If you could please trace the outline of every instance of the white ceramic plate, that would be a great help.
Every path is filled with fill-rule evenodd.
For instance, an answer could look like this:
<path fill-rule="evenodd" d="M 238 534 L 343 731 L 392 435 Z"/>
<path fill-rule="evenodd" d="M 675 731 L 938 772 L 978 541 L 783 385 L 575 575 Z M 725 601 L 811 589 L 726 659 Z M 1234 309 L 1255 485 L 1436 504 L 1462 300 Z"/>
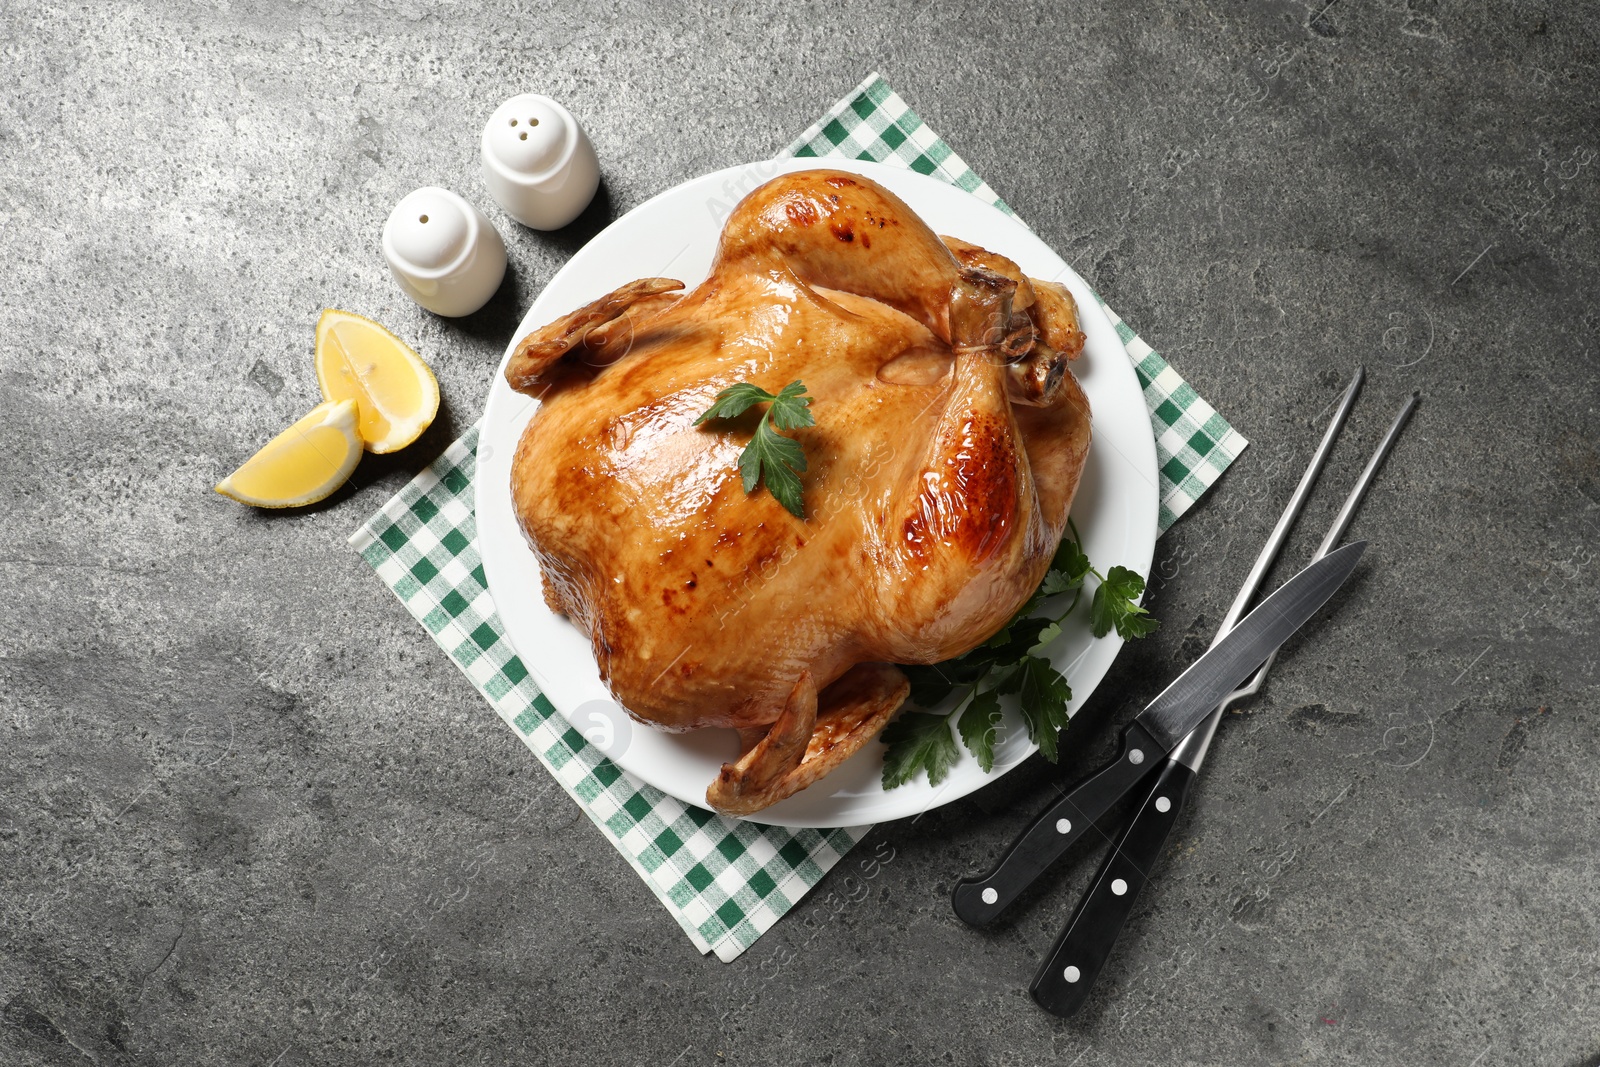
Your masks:
<path fill-rule="evenodd" d="M 825 166 L 863 173 L 903 198 L 937 232 L 970 240 L 1014 260 L 1030 276 L 1064 282 L 1077 299 L 1086 339 L 1085 354 L 1073 365 L 1093 410 L 1093 444 L 1072 512 L 1086 552 L 1100 571 L 1119 564 L 1147 575 L 1157 534 L 1158 480 L 1152 428 L 1131 362 L 1087 284 L 1027 228 L 964 191 L 915 172 L 868 162 L 791 159 L 738 166 L 689 181 L 642 204 L 595 237 L 551 280 L 522 321 L 505 355 L 525 333 L 638 277 L 676 277 L 692 288 L 707 276 L 722 223 L 741 196 L 779 173 Z M 477 516 L 480 545 L 490 590 L 507 633 L 525 666 L 556 709 L 625 771 L 681 800 L 704 807 L 705 791 L 722 763 L 738 755 L 734 731 L 712 730 L 672 735 L 630 721 L 618 708 L 601 682 L 587 635 L 546 608 L 536 559 L 526 545 L 512 509 L 509 474 L 515 447 L 538 403 L 515 392 L 496 374 L 483 420 L 478 458 Z M 934 788 L 923 779 L 888 792 L 880 786 L 883 746 L 871 743 L 815 786 L 760 813 L 757 821 L 790 826 L 851 826 L 910 816 L 964 796 L 1015 767 L 1035 751 L 1012 706 L 990 775 L 966 752 L 946 780 Z M 1096 641 L 1088 630 L 1086 606 L 1080 605 L 1051 649 L 1051 660 L 1071 681 L 1076 712 L 1104 676 L 1122 644 L 1114 634 Z"/>

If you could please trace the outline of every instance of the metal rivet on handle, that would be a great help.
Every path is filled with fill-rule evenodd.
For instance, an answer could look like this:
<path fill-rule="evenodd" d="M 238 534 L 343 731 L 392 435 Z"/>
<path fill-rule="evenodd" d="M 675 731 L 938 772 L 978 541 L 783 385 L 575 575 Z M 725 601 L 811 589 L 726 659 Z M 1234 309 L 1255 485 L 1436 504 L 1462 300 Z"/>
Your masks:
<path fill-rule="evenodd" d="M 1144 758 L 1144 753 L 1139 749 L 1135 748 L 1130 751 L 1128 757 L 1131 763 L 1135 765 L 1143 764 Z"/>
<path fill-rule="evenodd" d="M 1164 796 L 1156 798 L 1155 806 L 1158 811 L 1163 813 L 1168 812 L 1171 808 L 1171 801 Z"/>
<path fill-rule="evenodd" d="M 1125 880 L 1119 878 L 1114 880 L 1111 885 L 1111 889 L 1114 895 L 1120 896 L 1127 894 L 1128 886 Z"/>
<path fill-rule="evenodd" d="M 1081 971 L 1075 966 L 1067 966 L 1063 972 L 1064 979 L 1069 983 L 1075 983 L 1081 978 Z"/>
<path fill-rule="evenodd" d="M 981 894 L 981 898 L 985 904 L 993 905 L 998 899 L 998 892 L 992 887 L 984 889 Z"/>
<path fill-rule="evenodd" d="M 1058 833 L 1065 835 L 1071 831 L 1072 825 L 1069 819 L 1063 818 L 1057 820 L 1055 827 Z"/>

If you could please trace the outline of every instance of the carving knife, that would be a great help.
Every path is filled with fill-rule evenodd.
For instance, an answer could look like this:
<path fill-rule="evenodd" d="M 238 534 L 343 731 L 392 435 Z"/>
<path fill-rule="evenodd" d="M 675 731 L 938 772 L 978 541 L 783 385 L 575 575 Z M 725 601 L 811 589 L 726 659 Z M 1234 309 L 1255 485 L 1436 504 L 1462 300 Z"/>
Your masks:
<path fill-rule="evenodd" d="M 1077 785 L 1036 819 L 992 870 L 980 877 L 960 880 L 953 891 L 954 912 L 964 921 L 978 927 L 989 923 L 1100 818 L 1162 763 L 1172 750 L 1289 637 L 1314 615 L 1351 574 L 1368 542 L 1358 541 L 1336 550 L 1306 568 L 1275 591 L 1153 700 L 1123 731 L 1118 758 Z"/>

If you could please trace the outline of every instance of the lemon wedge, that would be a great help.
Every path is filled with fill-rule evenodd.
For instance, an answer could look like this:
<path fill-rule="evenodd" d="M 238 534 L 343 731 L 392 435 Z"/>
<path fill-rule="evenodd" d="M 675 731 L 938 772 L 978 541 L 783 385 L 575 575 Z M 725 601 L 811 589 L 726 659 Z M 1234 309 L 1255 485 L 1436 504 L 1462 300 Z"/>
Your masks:
<path fill-rule="evenodd" d="M 316 327 L 315 366 L 323 397 L 331 401 L 354 399 L 359 409 L 359 434 L 368 452 L 389 453 L 411 444 L 434 421 L 440 401 L 436 377 L 417 353 L 384 327 L 363 317 L 329 308 L 323 312 Z"/>
<path fill-rule="evenodd" d="M 362 443 L 358 433 L 358 406 L 354 400 L 322 403 L 272 440 L 214 488 L 216 492 L 246 504 L 268 508 L 286 508 L 318 502 L 331 494 L 349 478 L 362 455 Z"/>

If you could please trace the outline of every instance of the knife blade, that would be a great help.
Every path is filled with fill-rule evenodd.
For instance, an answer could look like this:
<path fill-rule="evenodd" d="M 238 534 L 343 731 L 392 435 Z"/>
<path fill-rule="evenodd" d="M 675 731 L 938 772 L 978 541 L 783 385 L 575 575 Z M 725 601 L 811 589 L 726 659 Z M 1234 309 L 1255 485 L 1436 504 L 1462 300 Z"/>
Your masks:
<path fill-rule="evenodd" d="M 989 924 L 1103 815 L 1161 763 L 1162 759 L 1238 685 L 1318 610 L 1349 577 L 1368 542 L 1358 541 L 1340 548 L 1305 568 L 1263 601 L 1223 638 L 1155 698 L 1124 730 L 1117 759 L 1091 775 L 1042 813 L 985 876 L 958 880 L 951 896 L 956 915 L 973 927 Z"/>
<path fill-rule="evenodd" d="M 1158 742 L 1166 755 L 1225 697 L 1331 597 L 1353 570 L 1368 542 L 1360 541 L 1342 547 L 1302 571 L 1267 598 L 1207 653 L 1194 663 L 1135 718 Z"/>

